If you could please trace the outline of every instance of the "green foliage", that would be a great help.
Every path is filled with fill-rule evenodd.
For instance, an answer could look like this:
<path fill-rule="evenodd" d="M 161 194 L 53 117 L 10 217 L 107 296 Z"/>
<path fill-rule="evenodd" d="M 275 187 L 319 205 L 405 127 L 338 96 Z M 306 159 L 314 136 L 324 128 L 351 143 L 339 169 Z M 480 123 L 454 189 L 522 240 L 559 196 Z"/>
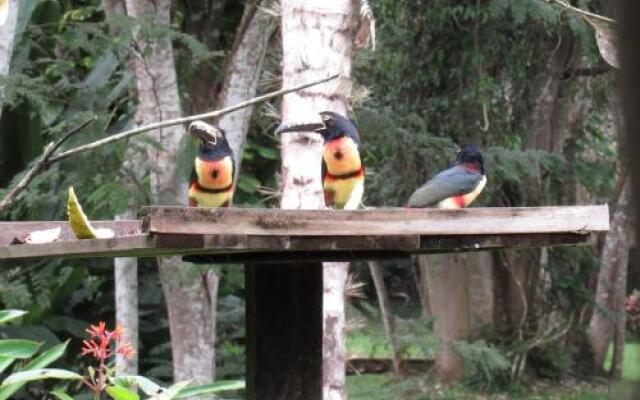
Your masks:
<path fill-rule="evenodd" d="M 470 387 L 485 390 L 500 390 L 504 389 L 510 385 L 510 375 L 511 363 L 503 350 L 482 340 L 478 340 L 473 342 L 461 341 L 457 341 L 452 345 L 456 352 L 462 357 L 464 365 L 464 371 L 463 382 Z"/>
<path fill-rule="evenodd" d="M 20 339 L 5 339 L 0 341 L 0 373 L 13 365 L 12 373 L 3 379 L 0 385 L 0 400 L 8 399 L 19 390 L 28 382 L 52 378 L 59 379 L 80 379 L 78 375 L 69 371 L 58 369 L 48 369 L 47 367 L 62 357 L 69 342 L 56 345 L 36 355 L 40 348 L 42 343 Z M 26 313 L 19 310 L 4 310 L 0 312 L 3 323 L 22 317 Z M 24 359 L 32 358 L 27 363 Z"/>

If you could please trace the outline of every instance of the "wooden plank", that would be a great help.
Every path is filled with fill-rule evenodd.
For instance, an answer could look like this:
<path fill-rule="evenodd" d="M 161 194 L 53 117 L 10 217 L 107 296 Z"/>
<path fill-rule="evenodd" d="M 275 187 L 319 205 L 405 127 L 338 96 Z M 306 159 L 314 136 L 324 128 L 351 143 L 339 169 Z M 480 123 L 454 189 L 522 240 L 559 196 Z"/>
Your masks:
<path fill-rule="evenodd" d="M 310 264 L 269 264 L 258 267 L 251 264 L 246 265 L 245 273 L 246 313 L 246 369 L 247 399 L 318 399 L 322 391 L 322 347 L 323 317 L 322 310 L 323 284 L 322 263 Z"/>
<path fill-rule="evenodd" d="M 208 262 L 225 263 L 253 262 L 257 263 L 272 262 L 284 263 L 300 261 L 353 261 L 363 259 L 378 259 L 403 258 L 415 253 L 433 253 L 492 250 L 503 248 L 512 248 L 585 244 L 592 235 L 571 233 L 549 234 L 481 235 L 456 235 L 422 236 L 413 235 L 397 236 L 351 236 L 329 237 L 227 235 L 197 235 L 155 234 L 135 235 L 118 238 L 63 241 L 45 244 L 15 245 L 0 247 L 0 259 L 14 259 L 56 257 L 76 258 L 81 257 L 111 257 L 122 256 L 151 257 L 159 255 L 185 255 L 202 254 L 209 255 Z"/>
<path fill-rule="evenodd" d="M 588 242 L 591 235 L 579 233 L 533 233 L 531 234 L 489 235 L 474 235 L 422 236 L 420 240 L 420 252 L 427 253 L 458 252 L 480 251 L 493 250 L 505 248 L 520 248 L 543 247 L 566 245 L 573 245 L 584 244 Z"/>
<path fill-rule="evenodd" d="M 62 241 L 43 244 L 25 244 L 0 247 L 0 259 L 10 260 L 11 259 L 21 259 L 51 257 L 106 257 L 129 256 L 146 257 L 155 255 L 157 250 L 153 238 L 148 235 L 131 235 L 133 236 L 105 239 L 88 239 L 82 240 Z"/>
<path fill-rule="evenodd" d="M 514 208 L 474 208 L 455 210 L 425 209 L 373 209 L 349 211 L 321 210 L 288 210 L 272 209 L 153 207 L 143 208 L 144 228 L 153 233 L 198 234 L 214 234 L 222 232 L 226 235 L 242 234 L 247 235 L 332 236 L 436 235 L 483 234 L 578 233 L 607 231 L 609 227 L 609 214 L 607 205 L 592 206 Z"/>
<path fill-rule="evenodd" d="M 19 221 L 17 222 L 0 222 L 0 246 L 7 246 L 16 238 L 22 240 L 30 233 L 37 230 L 43 230 L 61 227 L 61 240 L 73 240 L 74 236 L 67 221 L 46 221 L 42 222 L 32 221 Z M 118 220 L 116 221 L 91 221 L 93 226 L 99 228 L 108 228 L 114 230 L 117 236 L 135 235 L 141 233 L 141 220 Z"/>
<path fill-rule="evenodd" d="M 360 250 L 358 251 L 309 251 L 277 252 L 273 251 L 267 252 L 220 252 L 205 254 L 199 254 L 195 257 L 186 256 L 185 261 L 208 264 L 233 264 L 250 263 L 255 265 L 270 264 L 293 264 L 321 262 L 352 262 L 362 260 L 390 260 L 405 259 L 410 257 L 412 253 L 400 251 L 384 250 L 373 251 Z"/>

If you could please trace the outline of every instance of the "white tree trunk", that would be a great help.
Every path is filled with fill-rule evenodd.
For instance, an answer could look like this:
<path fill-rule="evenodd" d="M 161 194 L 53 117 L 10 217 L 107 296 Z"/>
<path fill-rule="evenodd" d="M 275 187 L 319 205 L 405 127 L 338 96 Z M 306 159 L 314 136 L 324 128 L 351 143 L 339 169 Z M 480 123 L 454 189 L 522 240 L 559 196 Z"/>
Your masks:
<path fill-rule="evenodd" d="M 284 96 L 282 108 L 284 122 L 302 122 L 319 121 L 318 111 L 329 110 L 346 115 L 348 110 L 347 100 L 351 94 L 352 42 L 352 29 L 354 14 L 353 2 L 349 0 L 338 0 L 323 2 L 307 0 L 282 0 L 283 72 L 283 86 L 288 87 L 337 73 L 341 75 L 337 80 Z M 282 138 L 282 192 L 281 207 L 287 209 L 315 209 L 325 207 L 320 174 L 322 138 L 313 132 L 285 133 Z M 323 399 L 346 399 L 345 376 L 345 364 L 346 358 L 345 339 L 344 292 L 348 266 L 346 263 L 324 263 L 323 329 Z"/>
<path fill-rule="evenodd" d="M 259 78 L 262 71 L 262 66 L 269 40 L 276 25 L 271 18 L 258 8 L 267 4 L 269 0 L 260 0 L 254 3 L 247 2 L 241 23 L 237 31 L 234 45 L 226 66 L 224 84 L 219 96 L 217 109 L 228 107 L 255 97 L 257 90 Z M 225 130 L 227 139 L 235 156 L 236 170 L 236 182 L 239 175 L 245 141 L 254 107 L 247 107 L 236 112 L 223 115 L 218 121 L 219 127 Z"/>
<path fill-rule="evenodd" d="M 215 274 L 183 264 L 180 257 L 159 257 L 160 275 L 168 311 L 171 335 L 174 375 L 176 381 L 191 379 L 199 383 L 209 382 L 214 378 L 215 368 L 215 319 L 217 278 Z M 145 123 L 178 117 L 182 115 L 171 43 L 169 38 L 146 38 L 136 35 L 137 50 L 135 61 L 138 95 L 138 123 Z M 184 127 L 177 126 L 163 129 L 153 134 L 153 138 L 158 141 L 161 147 L 149 145 L 147 157 L 150 168 L 151 194 L 156 204 L 184 205 L 187 198 L 186 178 L 179 174 L 176 160 L 184 133 Z M 168 27 L 170 23 L 170 0 L 126 0 L 126 7 L 130 16 L 146 23 Z"/>
<path fill-rule="evenodd" d="M 139 349 L 138 300 L 138 284 L 137 273 L 138 269 L 137 258 L 133 257 L 119 257 L 114 259 L 115 291 L 116 323 L 125 329 L 125 338 L 137 349 Z M 138 375 L 138 351 L 134 356 L 128 359 L 118 354 L 116 358 L 116 372 L 120 375 Z M 117 216 L 116 219 L 132 219 L 134 213 L 124 213 Z"/>
<path fill-rule="evenodd" d="M 15 38 L 18 12 L 19 4 L 19 0 L 0 0 L 0 76 L 8 76 L 9 72 Z M 0 84 L 0 116 L 1 116 L 5 95 L 5 90 L 4 86 Z"/>
<path fill-rule="evenodd" d="M 137 272 L 138 268 L 137 257 L 116 257 L 114 261 L 114 276 L 115 294 L 116 322 L 126 330 L 126 340 L 133 344 L 135 348 L 139 349 L 138 299 L 138 287 Z M 135 356 L 129 359 L 120 355 L 116 356 L 116 372 L 120 375 L 138 375 L 138 351 Z M 102 4 L 107 22 L 116 15 L 126 13 L 124 2 L 120 0 L 103 0 Z M 135 212 L 130 209 L 115 217 L 117 219 L 135 219 Z M 125 164 L 131 164 L 139 155 L 129 150 Z M 135 165 L 132 172 L 141 176 L 140 165 Z M 116 33 L 112 28 L 110 33 Z M 127 63 L 132 66 L 132 63 Z"/>

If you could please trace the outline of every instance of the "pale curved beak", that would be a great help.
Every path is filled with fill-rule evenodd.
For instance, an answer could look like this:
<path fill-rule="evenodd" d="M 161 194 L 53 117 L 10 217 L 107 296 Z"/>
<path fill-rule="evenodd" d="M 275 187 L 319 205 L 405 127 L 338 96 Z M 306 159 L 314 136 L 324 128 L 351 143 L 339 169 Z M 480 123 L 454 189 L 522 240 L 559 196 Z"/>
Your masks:
<path fill-rule="evenodd" d="M 210 142 L 217 145 L 217 139 L 223 136 L 222 131 L 214 126 L 208 124 L 202 121 L 194 121 L 189 125 L 188 129 L 188 133 L 193 136 L 205 142 Z"/>
<path fill-rule="evenodd" d="M 279 125 L 275 132 L 277 135 L 288 132 L 316 132 L 320 133 L 321 131 L 325 129 L 325 125 L 321 123 L 287 123 Z"/>

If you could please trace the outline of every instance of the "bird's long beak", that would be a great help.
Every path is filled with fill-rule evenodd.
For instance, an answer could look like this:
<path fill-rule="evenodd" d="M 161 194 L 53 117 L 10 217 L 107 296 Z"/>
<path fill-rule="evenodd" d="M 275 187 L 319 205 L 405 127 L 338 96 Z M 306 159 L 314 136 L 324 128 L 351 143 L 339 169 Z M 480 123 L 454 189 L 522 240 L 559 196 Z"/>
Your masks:
<path fill-rule="evenodd" d="M 287 124 L 282 124 L 277 128 L 275 132 L 277 135 L 288 132 L 316 132 L 321 133 L 322 130 L 326 129 L 325 125 L 321 123 L 285 123 Z"/>
<path fill-rule="evenodd" d="M 205 142 L 212 142 L 215 146 L 219 137 L 222 137 L 222 131 L 213 126 L 208 124 L 201 121 L 195 121 L 189 125 L 188 132 L 190 134 Z"/>

